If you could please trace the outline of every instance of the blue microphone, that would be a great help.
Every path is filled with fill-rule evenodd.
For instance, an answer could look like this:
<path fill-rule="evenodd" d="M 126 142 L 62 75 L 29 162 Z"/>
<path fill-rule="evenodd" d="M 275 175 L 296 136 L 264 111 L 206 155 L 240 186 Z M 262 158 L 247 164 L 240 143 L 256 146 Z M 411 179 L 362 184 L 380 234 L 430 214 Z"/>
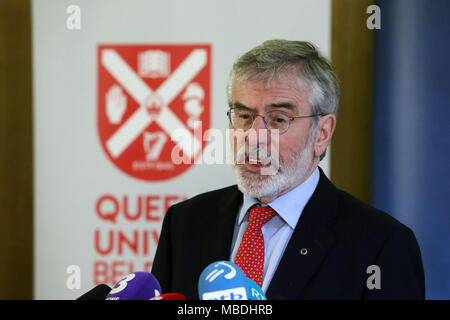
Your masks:
<path fill-rule="evenodd" d="M 133 272 L 118 282 L 108 294 L 105 300 L 148 300 L 152 298 L 161 294 L 161 289 L 160 285 L 155 276 L 149 273 L 145 272 Z"/>
<path fill-rule="evenodd" d="M 248 279 L 240 268 L 235 264 L 229 261 L 218 261 L 209 265 L 204 269 L 199 278 L 198 284 L 199 298 L 202 300 L 248 300 L 248 290 L 249 286 Z"/>
<path fill-rule="evenodd" d="M 256 284 L 256 282 L 249 278 L 247 278 L 248 282 L 247 292 L 248 298 L 248 300 L 267 300 L 267 299 L 264 293 L 260 287 Z"/>

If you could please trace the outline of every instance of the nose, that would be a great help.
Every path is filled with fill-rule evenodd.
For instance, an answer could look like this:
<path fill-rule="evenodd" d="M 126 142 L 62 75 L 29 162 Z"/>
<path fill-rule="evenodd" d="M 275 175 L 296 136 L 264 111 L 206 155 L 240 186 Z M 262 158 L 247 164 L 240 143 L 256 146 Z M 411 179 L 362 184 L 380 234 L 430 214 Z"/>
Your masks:
<path fill-rule="evenodd" d="M 251 129 L 257 130 L 262 129 L 266 129 L 265 122 L 264 124 L 264 119 L 262 115 L 255 115 L 255 117 L 253 123 L 251 127 Z"/>
<path fill-rule="evenodd" d="M 269 131 L 266 126 L 264 121 L 264 117 L 261 115 L 255 115 L 255 117 L 252 125 L 249 131 L 253 131 L 254 133 L 249 132 L 249 135 L 254 138 L 256 138 L 252 142 L 257 144 L 257 145 L 270 143 L 270 135 Z"/>

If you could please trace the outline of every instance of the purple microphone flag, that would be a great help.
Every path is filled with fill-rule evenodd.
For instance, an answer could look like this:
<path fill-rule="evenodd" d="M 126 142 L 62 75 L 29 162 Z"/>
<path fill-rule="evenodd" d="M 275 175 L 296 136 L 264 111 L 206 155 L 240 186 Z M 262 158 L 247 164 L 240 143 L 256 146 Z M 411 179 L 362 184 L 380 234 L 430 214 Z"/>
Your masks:
<path fill-rule="evenodd" d="M 135 272 L 128 275 L 117 283 L 106 297 L 106 300 L 147 300 L 152 298 L 161 294 L 161 289 L 160 285 L 155 276 L 149 273 L 145 272 Z"/>

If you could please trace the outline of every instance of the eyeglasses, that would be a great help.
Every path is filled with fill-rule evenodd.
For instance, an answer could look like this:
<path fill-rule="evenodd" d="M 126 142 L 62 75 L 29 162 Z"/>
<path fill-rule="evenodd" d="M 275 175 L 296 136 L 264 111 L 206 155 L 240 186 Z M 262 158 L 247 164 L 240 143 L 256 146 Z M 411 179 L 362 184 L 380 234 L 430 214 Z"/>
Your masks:
<path fill-rule="evenodd" d="M 324 114 L 317 114 L 305 116 L 299 116 L 293 117 L 283 111 L 276 110 L 270 111 L 262 115 L 257 114 L 248 109 L 240 108 L 230 108 L 227 113 L 230 123 L 231 127 L 235 129 L 241 129 L 245 131 L 251 128 L 257 116 L 262 116 L 265 127 L 269 130 L 273 130 L 278 129 L 280 134 L 286 132 L 289 128 L 291 122 L 296 119 L 301 118 L 307 118 L 319 116 L 324 116 Z"/>

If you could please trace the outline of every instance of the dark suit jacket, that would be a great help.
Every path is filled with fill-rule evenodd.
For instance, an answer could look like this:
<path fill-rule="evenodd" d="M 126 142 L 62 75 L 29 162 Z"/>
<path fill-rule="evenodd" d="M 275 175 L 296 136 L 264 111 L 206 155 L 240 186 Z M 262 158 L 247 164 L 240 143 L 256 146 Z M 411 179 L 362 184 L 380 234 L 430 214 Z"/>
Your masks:
<path fill-rule="evenodd" d="M 320 180 L 316 189 L 303 211 L 266 293 L 267 299 L 424 299 L 425 293 L 424 274 L 420 250 L 414 235 L 411 230 L 390 216 L 356 199 L 350 195 L 334 187 L 321 170 Z M 198 299 L 197 283 L 202 270 L 211 263 L 220 260 L 229 260 L 236 217 L 244 197 L 235 185 L 226 188 L 202 194 L 172 206 L 165 216 L 158 246 L 153 265 L 152 272 L 160 282 L 163 293 L 176 292 L 182 293 L 189 299 Z M 380 269 L 380 289 L 368 289 L 367 280 L 372 283 L 374 271 L 366 268 L 376 264 Z M 306 256 L 299 252 L 304 248 L 308 249 Z"/>

